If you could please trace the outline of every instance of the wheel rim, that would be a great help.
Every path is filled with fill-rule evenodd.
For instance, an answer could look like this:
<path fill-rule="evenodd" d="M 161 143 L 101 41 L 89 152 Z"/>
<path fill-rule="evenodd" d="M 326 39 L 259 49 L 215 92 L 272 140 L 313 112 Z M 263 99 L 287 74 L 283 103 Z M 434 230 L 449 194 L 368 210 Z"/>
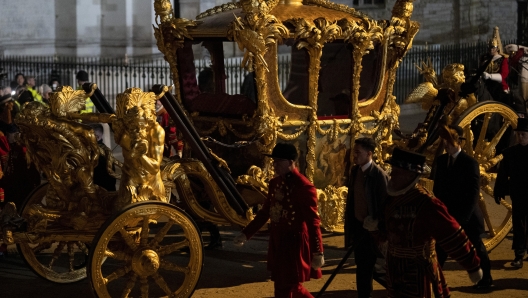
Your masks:
<path fill-rule="evenodd" d="M 56 283 L 70 283 L 79 281 L 86 278 L 86 264 L 89 249 L 85 243 L 78 241 L 50 241 L 52 242 L 33 243 L 23 242 L 17 243 L 17 248 L 18 252 L 34 273 L 43 278 Z M 49 184 L 44 184 L 35 190 L 30 194 L 22 207 L 21 215 L 25 218 L 28 211 L 28 207 L 34 204 L 41 204 L 46 194 Z"/>
<path fill-rule="evenodd" d="M 502 158 L 502 154 L 496 154 L 495 151 L 498 143 L 505 135 L 510 127 L 514 129 L 517 125 L 517 114 L 510 108 L 502 103 L 494 102 L 481 102 L 460 116 L 456 124 L 464 129 L 466 136 L 469 136 L 464 145 L 464 151 L 476 159 L 479 164 L 481 176 L 481 187 L 479 205 L 483 215 L 486 228 L 486 236 L 483 241 L 488 251 L 494 249 L 506 236 L 512 228 L 512 224 L 511 215 L 512 209 L 510 204 L 503 200 L 499 206 L 494 202 L 493 193 L 493 189 L 496 177 L 496 166 Z M 490 122 L 491 117 L 496 114 L 502 116 L 503 120 L 499 131 L 491 137 L 486 138 L 486 132 Z M 475 131 L 475 135 L 472 131 L 475 127 L 476 120 L 481 122 L 480 129 Z"/>
<path fill-rule="evenodd" d="M 91 252 L 89 264 L 89 275 L 94 289 L 99 297 L 127 297 L 131 296 L 152 297 L 166 296 L 171 297 L 190 297 L 200 277 L 203 261 L 202 239 L 194 222 L 187 214 L 172 205 L 159 202 L 144 202 L 129 206 L 124 209 L 116 216 L 108 220 L 99 231 L 94 240 L 94 248 Z"/>

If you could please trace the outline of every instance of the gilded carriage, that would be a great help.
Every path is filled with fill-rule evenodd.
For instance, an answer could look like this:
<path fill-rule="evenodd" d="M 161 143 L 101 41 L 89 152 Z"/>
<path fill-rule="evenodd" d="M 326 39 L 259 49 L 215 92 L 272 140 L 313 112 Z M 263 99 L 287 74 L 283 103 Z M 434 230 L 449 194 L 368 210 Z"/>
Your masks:
<path fill-rule="evenodd" d="M 393 131 L 398 129 L 399 108 L 392 93 L 398 67 L 418 30 L 418 24 L 410 19 L 413 8 L 412 0 L 397 0 L 389 20 L 375 20 L 351 8 L 324 0 L 259 1 L 248 0 L 222 5 L 206 11 L 193 20 L 173 18 L 170 0 L 155 0 L 156 17 L 154 29 L 158 47 L 170 65 L 174 83 L 173 88 L 157 85 L 149 93 L 133 87 L 118 95 L 116 110 L 109 106 L 95 84 L 85 84 L 82 91 L 65 87 L 54 94 L 49 108 L 36 103 L 28 104 L 17 119 L 29 156 L 50 181 L 33 191 L 19 211 L 9 207 L 2 211 L 2 237 L 4 242 L 16 243 L 21 255 L 36 274 L 56 283 L 70 283 L 89 277 L 95 292 L 100 297 L 156 296 L 191 297 L 200 276 L 203 260 L 202 240 L 194 220 L 203 220 L 222 225 L 245 226 L 267 193 L 267 183 L 273 172 L 271 161 L 262 154 L 270 152 L 277 142 L 291 142 L 299 150 L 299 168 L 318 188 L 320 212 L 324 229 L 331 231 L 341 231 L 346 194 L 346 162 L 355 139 L 360 136 L 371 136 L 377 140 L 376 157 L 381 163 L 388 158 L 396 142 L 392 138 Z M 244 54 L 243 65 L 251 72 L 248 81 L 254 94 L 225 94 L 224 48 L 236 45 Z M 182 158 L 161 159 L 160 150 L 164 132 L 153 121 L 155 100 L 161 101 L 184 139 L 186 148 Z M 469 132 L 472 122 L 483 115 L 485 126 L 492 113 L 498 113 L 506 119 L 501 131 L 516 125 L 515 113 L 501 106 L 477 104 L 454 119 Z M 483 190 L 489 192 L 494 177 L 490 170 L 500 159 L 493 151 L 498 140 L 485 141 L 481 134 L 477 142 L 469 142 L 466 149 L 478 155 L 484 174 Z M 105 149 L 98 146 L 92 131 L 84 122 L 111 122 L 116 142 L 122 146 L 124 161 L 121 165 Z M 104 155 L 107 169 L 121 168 L 120 186 L 117 192 L 108 192 L 93 184 L 93 170 Z M 198 85 L 193 50 L 204 47 L 210 53 L 212 74 L 205 89 Z M 278 81 L 278 56 L 286 53 L 292 57 L 291 73 L 287 84 L 281 87 Z M 510 230 L 508 213 L 500 226 L 489 223 L 492 247 Z M 90 95 L 100 113 L 78 115 L 84 100 Z M 416 139 L 398 141 L 401 146 L 413 141 L 426 143 L 428 135 L 421 132 Z"/>
<path fill-rule="evenodd" d="M 321 213 L 326 230 L 342 230 L 342 216 L 346 194 L 344 161 L 354 139 L 360 135 L 372 136 L 379 142 L 378 158 L 384 160 L 392 145 L 392 130 L 398 127 L 399 108 L 392 93 L 396 70 L 418 30 L 418 24 L 410 20 L 413 8 L 412 1 L 396 1 L 390 20 L 377 21 L 349 7 L 321 0 L 305 1 L 243 1 L 223 5 L 206 11 L 193 20 L 173 18 L 169 1 L 155 1 L 157 24 L 155 31 L 158 47 L 171 67 L 177 99 L 187 112 L 201 137 L 216 140 L 207 144 L 229 167 L 238 184 L 251 203 L 259 200 L 258 191 L 266 191 L 266 181 L 272 173 L 270 160 L 263 157 L 262 153 L 269 153 L 277 142 L 290 142 L 298 148 L 300 169 L 319 189 Z M 239 48 L 245 55 L 241 65 L 251 72 L 246 78 L 254 87 L 255 99 L 249 93 L 232 95 L 225 93 L 224 49 L 232 46 Z M 213 88 L 200 88 L 196 78 L 193 49 L 200 46 L 211 56 L 212 82 Z M 288 82 L 281 87 L 278 80 L 278 57 L 283 54 L 291 55 L 291 71 Z M 244 141 L 244 146 L 222 146 L 237 144 Z"/>
<path fill-rule="evenodd" d="M 440 121 L 462 126 L 469 137 L 463 149 L 476 158 L 481 166 L 481 206 L 487 225 L 486 247 L 490 250 L 497 246 L 511 228 L 511 206 L 503 201 L 499 211 L 491 199 L 498 162 L 503 158 L 495 149 L 516 126 L 517 113 L 509 107 L 497 102 L 478 102 L 473 95 L 458 96 L 464 79 L 463 65 L 449 65 L 442 78 L 438 79 L 430 66 L 424 64 L 420 70 L 427 80 L 410 97 L 410 101 L 423 100 L 428 115 L 416 132 L 397 141 L 392 140 L 393 131 L 399 130 L 399 108 L 392 93 L 399 63 L 411 46 L 420 25 L 411 20 L 413 1 L 395 1 L 390 20 L 375 20 L 351 8 L 324 0 L 244 1 L 222 5 L 201 13 L 195 20 L 173 18 L 169 1 L 155 1 L 157 18 L 155 31 L 158 47 L 170 65 L 177 97 L 201 137 L 214 141 L 207 145 L 228 165 L 247 202 L 258 202 L 271 174 L 271 162 L 261 154 L 269 153 L 277 142 L 290 142 L 297 147 L 299 154 L 299 167 L 318 189 L 323 228 L 330 231 L 342 230 L 344 204 L 347 192 L 346 184 L 348 152 L 358 136 L 371 136 L 377 141 L 376 158 L 382 165 L 396 145 L 426 153 L 430 166 L 435 156 L 441 153 L 436 130 Z M 254 92 L 232 95 L 225 93 L 226 79 L 223 50 L 235 45 L 244 53 L 242 64 L 251 74 L 247 79 L 254 83 Z M 211 58 L 212 88 L 201 90 L 196 76 L 193 47 L 208 52 Z M 291 56 L 291 70 L 287 84 L 279 85 L 279 57 L 285 53 Z M 441 95 L 453 94 L 450 104 L 441 105 Z M 488 128 L 491 122 L 501 122 L 492 136 Z M 424 179 L 423 183 L 429 187 L 432 182 Z M 228 146 L 242 142 L 245 146 Z"/>

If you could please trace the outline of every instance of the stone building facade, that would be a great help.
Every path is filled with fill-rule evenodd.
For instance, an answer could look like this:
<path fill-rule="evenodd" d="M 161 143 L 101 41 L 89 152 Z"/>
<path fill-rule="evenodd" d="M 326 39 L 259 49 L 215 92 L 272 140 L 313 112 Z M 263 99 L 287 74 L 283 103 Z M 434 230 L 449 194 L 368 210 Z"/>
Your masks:
<path fill-rule="evenodd" d="M 152 28 L 154 22 L 153 0 L 92 0 L 88 1 L 76 0 L 0 0 L 0 55 L 48 55 L 121 57 L 125 55 L 134 56 L 158 55 Z M 447 44 L 484 41 L 490 37 L 493 27 L 499 26 L 502 40 L 516 39 L 517 34 L 518 0 L 415 0 L 413 18 L 422 25 L 415 39 L 415 44 Z M 392 8 L 396 0 L 335 0 L 334 2 L 355 7 L 375 19 L 385 19 L 390 17 Z M 172 0 L 178 5 L 180 17 L 192 19 L 202 11 L 227 2 L 229 0 Z M 238 54 L 235 49 L 227 49 L 226 56 L 234 56 Z"/>

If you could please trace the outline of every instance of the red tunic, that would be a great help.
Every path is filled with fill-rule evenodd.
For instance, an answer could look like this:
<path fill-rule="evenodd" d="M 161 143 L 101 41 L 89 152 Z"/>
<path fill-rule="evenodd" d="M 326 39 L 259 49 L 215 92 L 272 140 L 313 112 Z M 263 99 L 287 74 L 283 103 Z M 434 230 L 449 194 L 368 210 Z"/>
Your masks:
<path fill-rule="evenodd" d="M 4 172 L 2 171 L 7 168 L 8 154 L 10 150 L 10 147 L 7 139 L 5 135 L 0 131 L 0 179 L 4 177 Z M 3 187 L 0 187 L 0 203 L 5 201 L 4 200 L 4 191 Z M 0 185 L 2 185 L 2 182 L 0 182 Z"/>
<path fill-rule="evenodd" d="M 285 177 L 278 177 L 271 180 L 269 184 L 269 190 L 267 200 L 252 222 L 242 230 L 249 240 L 270 218 L 270 231 L 267 263 L 267 267 L 271 274 L 271 279 L 275 281 L 279 280 L 283 283 L 295 283 L 307 281 L 311 278 L 321 278 L 321 269 L 315 270 L 311 268 L 312 253 L 323 252 L 322 239 L 320 228 L 320 218 L 318 213 L 316 189 L 310 181 L 295 169 Z"/>
<path fill-rule="evenodd" d="M 471 243 L 468 239 L 464 231 L 452 216 L 448 213 L 446 208 L 442 202 L 426 192 L 421 186 L 417 186 L 402 195 L 388 198 L 385 213 L 387 236 L 389 243 L 387 258 L 387 280 L 389 297 L 449 297 L 449 291 L 441 269 L 438 264 L 434 247 L 436 241 L 453 258 L 469 272 L 478 271 L 480 261 Z"/>

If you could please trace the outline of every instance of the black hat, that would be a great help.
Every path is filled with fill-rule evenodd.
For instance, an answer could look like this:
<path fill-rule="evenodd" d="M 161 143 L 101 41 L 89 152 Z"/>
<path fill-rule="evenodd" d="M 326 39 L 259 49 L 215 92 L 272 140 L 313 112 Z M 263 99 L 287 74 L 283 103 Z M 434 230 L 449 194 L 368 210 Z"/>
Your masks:
<path fill-rule="evenodd" d="M 81 70 L 77 73 L 76 78 L 77 80 L 85 82 L 88 81 L 88 73 L 86 71 L 82 70 Z"/>
<path fill-rule="evenodd" d="M 426 159 L 425 155 L 420 154 L 415 152 L 407 151 L 396 147 L 393 152 L 391 157 L 387 162 L 393 166 L 402 168 L 406 170 L 422 174 L 426 172 L 426 167 L 425 163 Z"/>
<path fill-rule="evenodd" d="M 519 131 L 528 131 L 528 118 L 518 118 L 517 128 L 514 130 Z"/>
<path fill-rule="evenodd" d="M 277 143 L 274 148 L 271 154 L 263 154 L 272 158 L 281 159 L 292 160 L 296 160 L 298 156 L 297 151 L 294 145 L 285 143 Z"/>

